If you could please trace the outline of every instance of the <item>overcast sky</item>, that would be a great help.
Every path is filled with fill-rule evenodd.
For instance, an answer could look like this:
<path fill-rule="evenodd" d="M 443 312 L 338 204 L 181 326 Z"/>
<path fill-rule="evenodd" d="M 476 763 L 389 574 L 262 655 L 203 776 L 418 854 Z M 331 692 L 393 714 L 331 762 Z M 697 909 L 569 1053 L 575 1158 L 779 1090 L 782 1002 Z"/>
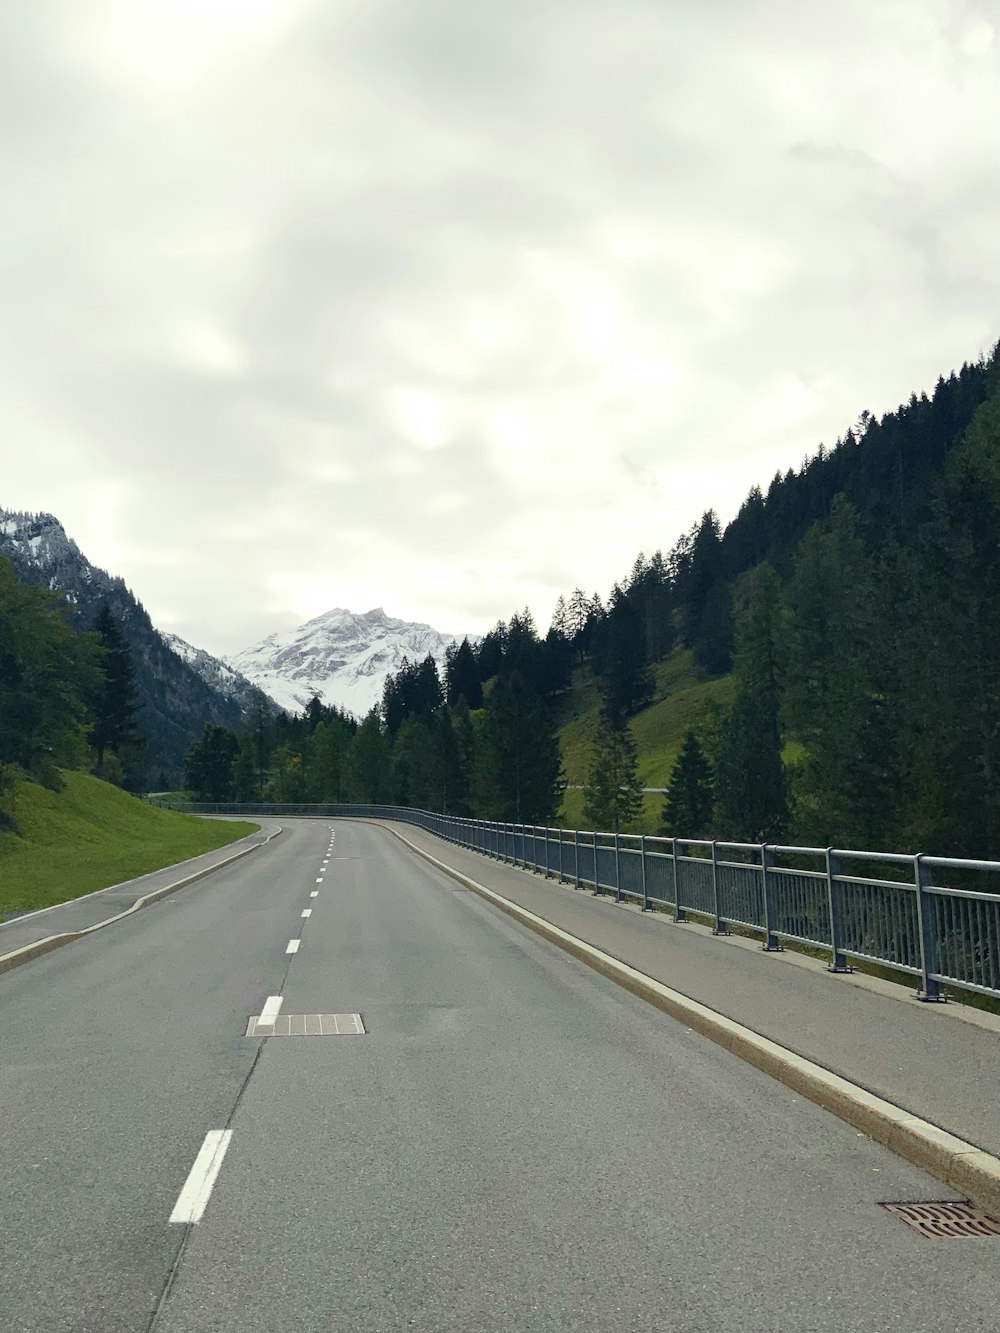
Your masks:
<path fill-rule="evenodd" d="M 990 347 L 1000 335 L 1000 75 L 995 4 L 941 0 L 505 0 L 28 0 L 0 5 L 0 507 L 54 512 L 90 559 L 125 578 L 158 624 L 213 652 L 228 652 L 336 606 L 385 610 L 447 630 L 479 632 L 527 603 L 545 629 L 559 592 L 607 590 L 642 550 L 665 549 L 710 506 L 730 520 L 747 490 L 836 439 L 864 408 L 879 415 Z"/>

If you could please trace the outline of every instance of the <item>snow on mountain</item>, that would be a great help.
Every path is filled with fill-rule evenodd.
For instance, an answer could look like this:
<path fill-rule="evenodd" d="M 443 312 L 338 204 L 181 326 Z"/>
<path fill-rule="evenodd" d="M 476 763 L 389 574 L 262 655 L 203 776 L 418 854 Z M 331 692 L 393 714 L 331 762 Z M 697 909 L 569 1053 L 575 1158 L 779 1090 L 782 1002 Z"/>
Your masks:
<path fill-rule="evenodd" d="M 229 664 L 289 711 L 302 712 L 313 696 L 362 718 L 381 700 L 385 677 L 398 671 L 404 658 L 421 662 L 429 653 L 442 668 L 447 648 L 461 639 L 423 624 L 407 622 L 389 617 L 381 607 L 358 615 L 344 608 L 336 608 L 288 632 L 273 634 L 228 659 Z"/>
<path fill-rule="evenodd" d="M 156 631 L 147 612 L 121 579 L 90 563 L 53 514 L 9 511 L 0 507 L 0 556 L 10 557 L 21 579 L 56 590 L 73 609 L 72 623 L 81 630 L 91 629 L 101 607 L 106 605 L 119 624 L 132 657 L 139 706 L 138 723 L 147 744 L 150 777 L 157 781 L 160 770 L 177 778 L 182 772 L 187 751 L 209 720 L 236 729 L 242 721 L 242 700 L 198 672 L 185 654 L 180 654 Z"/>
<path fill-rule="evenodd" d="M 192 645 L 177 635 L 158 629 L 159 636 L 169 648 L 192 668 L 200 678 L 226 698 L 234 700 L 245 713 L 252 709 L 258 689 L 251 681 L 227 663 Z"/>

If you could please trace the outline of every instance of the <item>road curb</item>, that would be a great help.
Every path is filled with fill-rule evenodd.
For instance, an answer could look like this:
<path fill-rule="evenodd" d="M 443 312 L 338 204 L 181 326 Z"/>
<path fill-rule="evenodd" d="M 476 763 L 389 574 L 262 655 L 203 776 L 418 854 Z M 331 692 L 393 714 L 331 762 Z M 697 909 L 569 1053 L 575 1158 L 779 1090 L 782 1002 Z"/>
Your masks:
<path fill-rule="evenodd" d="M 117 922 L 168 896 L 181 889 L 195 883 L 264 847 L 284 830 L 280 828 L 260 842 L 244 848 L 223 860 L 141 897 L 129 908 L 103 921 L 77 931 L 58 933 L 0 956 L 0 975 L 74 941 Z"/>
<path fill-rule="evenodd" d="M 678 992 L 556 926 L 483 885 L 419 847 L 394 828 L 381 825 L 414 852 L 510 916 L 593 969 L 797 1092 L 966 1196 L 993 1218 L 1000 1218 L 1000 1157 L 993 1155 L 866 1090 Z"/>

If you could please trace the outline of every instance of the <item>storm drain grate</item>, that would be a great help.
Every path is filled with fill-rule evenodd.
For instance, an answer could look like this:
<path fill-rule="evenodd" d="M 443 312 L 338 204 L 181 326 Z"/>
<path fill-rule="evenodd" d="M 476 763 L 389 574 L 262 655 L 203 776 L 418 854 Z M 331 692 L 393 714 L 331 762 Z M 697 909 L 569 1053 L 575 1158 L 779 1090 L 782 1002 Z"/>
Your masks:
<path fill-rule="evenodd" d="M 1000 1236 L 1000 1224 L 972 1204 L 963 1202 L 883 1203 L 879 1205 L 901 1219 L 924 1236 L 932 1238 L 952 1238 Z"/>
<path fill-rule="evenodd" d="M 245 1035 L 249 1037 L 290 1036 L 304 1036 L 365 1035 L 365 1029 L 360 1014 L 352 1013 L 336 1014 L 290 1014 L 277 1016 L 272 1021 L 265 1021 L 258 1017 L 250 1017 Z"/>

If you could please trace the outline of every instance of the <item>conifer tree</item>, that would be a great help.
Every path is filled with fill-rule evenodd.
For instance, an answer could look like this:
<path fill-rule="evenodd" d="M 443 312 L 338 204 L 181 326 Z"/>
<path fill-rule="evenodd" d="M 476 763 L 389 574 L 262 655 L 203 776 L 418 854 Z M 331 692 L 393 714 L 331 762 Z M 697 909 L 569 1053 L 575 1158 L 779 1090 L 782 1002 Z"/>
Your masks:
<path fill-rule="evenodd" d="M 627 829 L 636 820 L 642 809 L 642 790 L 637 771 L 637 746 L 628 727 L 615 728 L 606 719 L 601 722 L 596 738 L 584 793 L 584 818 L 592 829 L 617 833 Z"/>
<path fill-rule="evenodd" d="M 788 799 L 782 756 L 779 710 L 782 653 L 787 639 L 787 614 L 779 578 L 768 564 L 762 564 L 742 578 L 738 590 L 740 606 L 735 667 L 741 684 L 733 708 L 724 727 L 715 767 L 716 831 L 723 837 L 738 841 L 776 841 L 785 835 L 788 823 Z"/>
<path fill-rule="evenodd" d="M 232 800 L 234 787 L 234 765 L 240 750 L 238 737 L 229 729 L 219 724 L 207 723 L 201 738 L 189 749 L 185 765 L 185 782 L 197 801 L 210 802 L 225 802 Z"/>
<path fill-rule="evenodd" d="M 135 674 L 130 651 L 118 623 L 105 603 L 101 607 L 93 624 L 103 649 L 103 680 L 92 701 L 94 721 L 90 733 L 90 742 L 95 753 L 94 774 L 108 779 L 117 779 L 132 787 L 139 775 L 142 740 L 136 724 L 138 704 L 134 681 Z M 118 762 L 110 770 L 106 762 L 106 752 L 114 754 Z"/>
<path fill-rule="evenodd" d="M 664 803 L 662 831 L 668 837 L 704 838 L 710 834 L 713 811 L 713 782 L 711 769 L 693 729 L 689 729 L 685 734 L 681 751 L 672 771 Z"/>
<path fill-rule="evenodd" d="M 4 783 L 9 793 L 19 772 L 57 790 L 63 785 L 57 767 L 74 767 L 85 761 L 88 702 L 97 693 L 102 680 L 99 643 L 95 635 L 81 635 L 70 629 L 67 610 L 50 589 L 20 581 L 10 560 L 0 556 L 0 764 L 5 774 Z"/>
<path fill-rule="evenodd" d="M 558 738 L 548 710 L 537 694 L 519 673 L 498 680 L 486 702 L 476 759 L 476 805 L 482 817 L 525 823 L 549 823 L 554 818 L 561 792 L 561 763 Z"/>
<path fill-rule="evenodd" d="M 464 698 L 470 710 L 482 707 L 483 696 L 478 664 L 473 650 L 467 638 L 463 638 L 461 644 L 449 647 L 446 654 L 445 679 L 445 691 L 447 703 L 451 706 L 457 704 L 460 698 Z"/>

